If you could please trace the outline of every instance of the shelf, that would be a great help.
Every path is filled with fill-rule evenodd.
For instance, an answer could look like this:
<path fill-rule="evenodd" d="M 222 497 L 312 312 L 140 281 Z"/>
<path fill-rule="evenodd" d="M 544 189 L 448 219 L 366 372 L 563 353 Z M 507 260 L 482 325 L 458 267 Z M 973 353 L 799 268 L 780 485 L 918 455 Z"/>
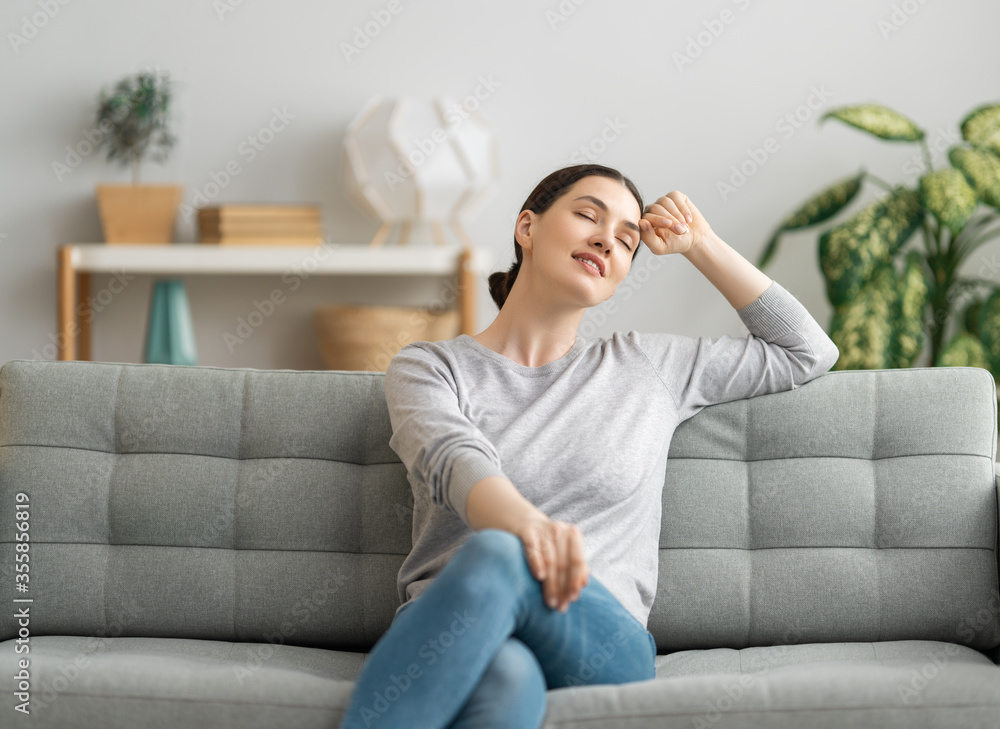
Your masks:
<path fill-rule="evenodd" d="M 71 243 L 62 247 L 68 251 L 68 263 L 78 272 L 114 272 L 125 268 L 131 273 L 170 274 L 259 274 L 282 273 L 294 268 L 303 269 L 307 264 L 309 273 L 339 275 L 447 275 L 455 272 L 462 247 L 373 247 L 366 245 L 330 244 L 301 247 L 297 246 L 227 245 L 179 243 L 158 245 L 138 244 Z M 481 250 L 472 247 L 471 269 L 476 273 L 485 275 L 487 262 Z"/>
<path fill-rule="evenodd" d="M 315 275 L 453 276 L 457 278 L 457 307 L 460 311 L 460 333 L 473 334 L 475 323 L 475 290 L 480 277 L 487 273 L 485 255 L 476 247 L 408 246 L 388 247 L 324 243 L 313 246 L 222 245 L 198 243 L 136 244 L 71 243 L 60 246 L 57 252 L 57 342 L 60 360 L 90 360 L 90 326 L 92 317 L 83 317 L 90 291 L 91 273 L 112 273 L 123 271 L 132 274 L 172 275 L 197 274 L 236 275 L 259 274 L 280 274 L 303 271 Z"/>

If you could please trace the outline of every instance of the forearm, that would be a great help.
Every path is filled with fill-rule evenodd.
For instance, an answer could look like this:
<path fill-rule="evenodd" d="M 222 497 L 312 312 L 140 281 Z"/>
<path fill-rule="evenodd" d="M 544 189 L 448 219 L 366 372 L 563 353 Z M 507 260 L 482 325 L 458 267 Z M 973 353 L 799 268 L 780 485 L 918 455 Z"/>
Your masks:
<path fill-rule="evenodd" d="M 521 526 L 530 520 L 538 519 L 547 520 L 547 516 L 520 494 L 510 480 L 499 476 L 491 476 L 476 482 L 468 494 L 466 502 L 466 516 L 468 524 L 476 531 L 488 528 L 495 528 L 517 534 Z"/>
<path fill-rule="evenodd" d="M 771 279 L 725 242 L 713 232 L 693 249 L 682 254 L 720 291 L 735 309 L 741 309 L 756 300 L 772 283 Z"/>

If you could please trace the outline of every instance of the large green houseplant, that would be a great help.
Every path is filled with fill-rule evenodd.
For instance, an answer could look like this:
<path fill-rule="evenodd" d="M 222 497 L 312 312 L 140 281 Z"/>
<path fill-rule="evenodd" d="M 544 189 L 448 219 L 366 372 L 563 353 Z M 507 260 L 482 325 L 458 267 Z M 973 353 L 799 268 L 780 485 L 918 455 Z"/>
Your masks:
<path fill-rule="evenodd" d="M 997 268 L 980 266 L 976 276 L 959 276 L 959 268 L 979 246 L 999 236 L 1000 206 L 1000 102 L 978 107 L 961 121 L 962 142 L 948 149 L 949 166 L 934 170 L 924 131 L 905 116 L 877 104 L 841 107 L 827 112 L 818 120 L 835 119 L 887 141 L 920 144 L 926 167 L 915 188 L 891 185 L 863 169 L 817 194 L 789 216 L 778 227 L 757 264 L 763 269 L 775 254 L 782 233 L 818 225 L 838 214 L 854 200 L 866 180 L 886 190 L 886 194 L 819 236 L 818 254 L 827 296 L 834 310 L 829 330 L 842 355 L 833 369 L 870 369 L 910 367 L 923 350 L 926 332 L 930 334 L 930 366 L 980 366 L 1000 375 L 1000 281 Z M 946 342 L 946 329 L 953 313 L 959 313 L 956 330 Z M 920 245 L 906 247 L 916 232 Z"/>
<path fill-rule="evenodd" d="M 168 243 L 173 240 L 176 217 L 182 193 L 181 185 L 139 185 L 139 164 L 148 157 L 158 162 L 165 161 L 176 140 L 169 128 L 169 112 L 171 100 L 170 78 L 167 74 L 146 70 L 121 79 L 110 92 L 101 90 L 97 108 L 97 127 L 103 133 L 97 148 L 106 148 L 108 162 L 115 161 L 131 167 L 132 185 L 97 184 L 97 197 L 106 243 Z"/>

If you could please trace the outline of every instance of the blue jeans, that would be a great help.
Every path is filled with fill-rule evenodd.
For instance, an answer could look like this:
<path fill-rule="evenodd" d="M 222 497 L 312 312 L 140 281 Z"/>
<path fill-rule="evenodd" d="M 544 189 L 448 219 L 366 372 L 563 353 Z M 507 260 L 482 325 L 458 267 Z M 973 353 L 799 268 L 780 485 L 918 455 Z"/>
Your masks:
<path fill-rule="evenodd" d="M 405 604 L 372 649 L 357 680 L 340 728 L 421 729 L 538 728 L 545 718 L 547 689 L 578 685 L 615 684 L 654 679 L 655 642 L 652 635 L 593 575 L 564 614 L 544 603 L 543 586 L 531 572 L 519 537 L 498 528 L 477 531 L 461 546 L 421 595 Z"/>

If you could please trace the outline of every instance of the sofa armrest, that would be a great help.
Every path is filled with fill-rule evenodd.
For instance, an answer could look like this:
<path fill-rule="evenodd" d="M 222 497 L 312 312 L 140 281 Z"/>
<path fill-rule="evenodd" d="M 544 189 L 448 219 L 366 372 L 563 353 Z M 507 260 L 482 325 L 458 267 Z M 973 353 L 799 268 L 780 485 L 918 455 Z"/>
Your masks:
<path fill-rule="evenodd" d="M 998 539 L 995 554 L 998 558 L 998 562 L 1000 562 L 1000 463 L 994 462 L 995 486 L 997 499 L 998 511 Z M 1000 665 L 1000 645 L 984 652 L 994 663 Z M 998 574 L 998 582 L 1000 582 L 1000 574 Z"/>

